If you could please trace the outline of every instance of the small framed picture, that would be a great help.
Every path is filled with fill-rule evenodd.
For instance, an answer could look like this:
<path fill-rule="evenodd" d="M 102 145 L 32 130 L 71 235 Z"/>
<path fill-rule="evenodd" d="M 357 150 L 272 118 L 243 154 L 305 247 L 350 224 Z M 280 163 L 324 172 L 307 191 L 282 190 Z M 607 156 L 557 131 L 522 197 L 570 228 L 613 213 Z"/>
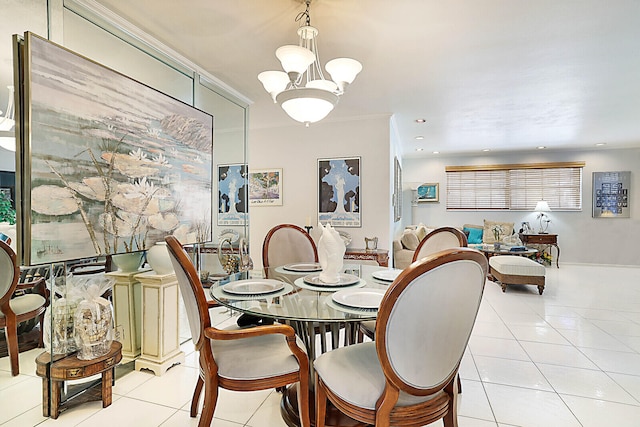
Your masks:
<path fill-rule="evenodd" d="M 417 202 L 439 202 L 439 183 L 424 183 L 417 188 Z"/>

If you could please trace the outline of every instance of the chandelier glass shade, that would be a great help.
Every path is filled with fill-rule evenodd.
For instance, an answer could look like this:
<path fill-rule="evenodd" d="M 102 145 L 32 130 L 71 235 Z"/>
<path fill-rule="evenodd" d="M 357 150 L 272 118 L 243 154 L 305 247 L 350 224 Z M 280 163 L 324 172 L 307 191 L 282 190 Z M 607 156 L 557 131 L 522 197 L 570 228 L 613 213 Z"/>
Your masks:
<path fill-rule="evenodd" d="M 309 6 L 311 0 L 306 0 L 306 10 L 298 15 L 296 21 L 306 18 L 304 23 L 297 31 L 299 38 L 299 45 L 286 45 L 276 49 L 276 56 L 280 61 L 284 71 L 265 71 L 259 74 L 258 78 L 275 103 L 280 103 L 284 111 L 292 118 L 307 125 L 324 119 L 334 108 L 347 86 L 352 83 L 357 75 L 362 69 L 362 65 L 357 60 L 349 58 L 338 58 L 330 61 L 325 65 L 326 70 L 331 76 L 332 80 L 325 79 L 320 63 L 316 41 L 318 34 L 318 29 L 310 25 Z"/>

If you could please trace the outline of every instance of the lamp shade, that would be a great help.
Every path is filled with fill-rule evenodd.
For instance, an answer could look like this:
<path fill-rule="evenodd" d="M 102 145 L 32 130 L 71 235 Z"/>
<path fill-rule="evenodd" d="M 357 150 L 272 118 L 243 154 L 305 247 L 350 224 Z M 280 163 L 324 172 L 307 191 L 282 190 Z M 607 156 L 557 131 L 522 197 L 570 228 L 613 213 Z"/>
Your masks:
<path fill-rule="evenodd" d="M 285 89 L 289 82 L 289 77 L 285 72 L 279 71 L 264 71 L 259 74 L 258 77 L 259 80 L 263 85 L 266 91 L 271 95 L 274 102 L 276 102 L 276 96 Z"/>
<path fill-rule="evenodd" d="M 359 61 L 349 58 L 337 58 L 330 61 L 325 65 L 325 69 L 329 72 L 333 80 L 338 86 L 340 90 L 344 90 L 344 86 L 352 83 L 357 75 L 362 70 L 362 66 Z"/>
<path fill-rule="evenodd" d="M 542 201 L 538 201 L 534 210 L 536 212 L 547 212 L 551 211 L 550 207 L 547 201 L 541 200 Z"/>
<path fill-rule="evenodd" d="M 306 72 L 308 66 L 314 62 L 315 56 L 313 52 L 303 47 L 295 45 L 287 45 L 279 47 L 276 51 L 276 56 L 280 61 L 284 70 L 288 73 L 293 72 L 299 74 Z"/>
<path fill-rule="evenodd" d="M 289 116 L 295 120 L 304 123 L 313 123 L 321 120 L 327 116 L 332 110 L 338 101 L 338 96 L 325 90 L 314 88 L 300 88 L 296 89 L 291 89 L 281 92 L 277 97 L 277 101 Z"/>

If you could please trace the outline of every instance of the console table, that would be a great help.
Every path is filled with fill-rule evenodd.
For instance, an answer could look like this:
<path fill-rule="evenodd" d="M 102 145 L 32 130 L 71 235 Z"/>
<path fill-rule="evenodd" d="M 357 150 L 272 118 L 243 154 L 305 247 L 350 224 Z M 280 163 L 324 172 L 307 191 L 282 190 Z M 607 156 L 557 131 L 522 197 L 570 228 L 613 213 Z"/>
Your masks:
<path fill-rule="evenodd" d="M 526 234 L 520 233 L 519 236 L 524 245 L 537 245 L 549 247 L 553 246 L 557 249 L 556 265 L 559 269 L 559 261 L 560 251 L 559 247 L 557 243 L 558 234 Z"/>
<path fill-rule="evenodd" d="M 372 260 L 377 262 L 379 266 L 388 267 L 388 262 L 389 258 L 388 254 L 388 250 L 379 249 L 373 250 L 361 249 L 355 248 L 347 248 L 343 259 L 350 260 Z"/>

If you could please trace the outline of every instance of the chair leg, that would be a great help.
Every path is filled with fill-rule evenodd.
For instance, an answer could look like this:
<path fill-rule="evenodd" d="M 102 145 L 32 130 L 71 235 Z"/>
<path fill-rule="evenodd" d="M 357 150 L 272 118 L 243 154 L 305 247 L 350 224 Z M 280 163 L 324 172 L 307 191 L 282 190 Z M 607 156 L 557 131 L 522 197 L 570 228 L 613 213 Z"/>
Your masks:
<path fill-rule="evenodd" d="M 203 407 L 199 422 L 197 427 L 210 427 L 217 402 L 218 394 L 218 386 L 217 381 L 213 378 L 207 378 L 203 379 L 205 392 L 204 397 Z"/>
<path fill-rule="evenodd" d="M 298 401 L 299 415 L 302 427 L 311 427 L 309 404 L 309 379 L 307 374 L 301 372 L 300 379 L 298 386 L 298 394 L 297 392 Z"/>
<path fill-rule="evenodd" d="M 197 381 L 192 399 L 190 414 L 191 417 L 194 418 L 197 416 L 199 401 L 200 396 L 204 383 L 204 382 L 200 376 L 198 376 L 198 380 Z"/>
<path fill-rule="evenodd" d="M 12 376 L 16 376 L 19 375 L 19 353 L 17 331 L 17 325 L 16 318 L 12 316 L 6 317 L 5 335 L 7 343 L 8 352 L 10 360 L 11 370 Z"/>
<path fill-rule="evenodd" d="M 316 408 L 316 412 L 315 427 L 325 427 L 326 408 L 327 400 L 326 393 L 323 385 L 316 371 L 315 376 L 315 381 L 316 385 L 315 390 L 315 396 L 316 400 L 315 404 Z"/>
<path fill-rule="evenodd" d="M 449 395 L 450 403 L 447 411 L 444 415 L 443 420 L 444 427 L 458 427 L 457 412 L 457 403 L 459 391 L 458 386 L 459 375 L 457 379 L 452 379 L 449 384 L 445 388 L 445 392 Z"/>

